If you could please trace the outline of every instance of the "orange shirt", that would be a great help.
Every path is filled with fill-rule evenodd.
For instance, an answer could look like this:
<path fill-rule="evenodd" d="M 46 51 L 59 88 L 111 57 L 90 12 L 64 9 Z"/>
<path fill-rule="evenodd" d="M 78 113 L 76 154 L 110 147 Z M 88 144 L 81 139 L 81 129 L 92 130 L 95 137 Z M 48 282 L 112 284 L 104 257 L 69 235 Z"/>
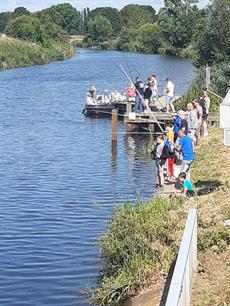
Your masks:
<path fill-rule="evenodd" d="M 172 129 L 170 129 L 167 133 L 167 139 L 172 143 L 174 143 L 174 133 Z"/>

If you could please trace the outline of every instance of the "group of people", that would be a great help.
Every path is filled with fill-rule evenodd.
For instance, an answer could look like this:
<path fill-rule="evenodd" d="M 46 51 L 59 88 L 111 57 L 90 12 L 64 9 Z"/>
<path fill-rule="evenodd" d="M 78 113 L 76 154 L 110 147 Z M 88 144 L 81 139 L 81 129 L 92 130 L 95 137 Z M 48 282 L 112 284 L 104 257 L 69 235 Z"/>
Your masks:
<path fill-rule="evenodd" d="M 138 76 L 136 77 L 135 82 L 135 103 L 134 112 L 143 112 L 147 104 L 150 109 L 154 111 L 158 111 L 159 110 L 156 104 L 158 100 L 158 82 L 156 76 L 157 75 L 152 75 L 147 78 L 147 83 L 143 83 L 145 82 Z M 173 113 L 175 111 L 173 103 L 175 95 L 175 86 L 171 79 L 170 78 L 166 78 L 166 84 L 164 92 L 165 98 L 166 111 L 169 112 L 171 106 L 171 109 Z"/>
<path fill-rule="evenodd" d="M 121 93 L 117 90 L 115 90 L 109 91 L 105 89 L 101 94 L 97 94 L 97 91 L 96 86 L 92 86 L 88 92 L 86 94 L 87 101 L 86 102 L 87 105 L 92 105 L 109 104 L 117 102 L 131 101 L 129 102 L 135 101 L 136 93 L 135 88 L 131 86 L 128 86 L 125 91 L 126 92 Z"/>
<path fill-rule="evenodd" d="M 123 101 L 135 102 L 134 112 L 143 112 L 147 105 L 151 110 L 155 111 L 159 111 L 157 104 L 158 98 L 158 83 L 156 75 L 152 75 L 147 78 L 147 82 L 143 81 L 140 76 L 137 76 L 134 84 L 130 83 L 123 93 L 116 90 L 111 91 L 105 90 L 101 95 L 97 95 L 96 86 L 92 86 L 86 95 L 88 105 L 94 105 L 104 103 L 122 102 Z M 170 110 L 173 112 L 175 111 L 173 103 L 175 95 L 175 86 L 170 78 L 166 78 L 166 84 L 164 92 L 165 98 L 165 111 L 169 112 Z"/>
<path fill-rule="evenodd" d="M 155 160 L 156 160 L 158 182 L 156 187 L 163 187 L 164 185 L 165 179 L 172 182 L 175 182 L 175 189 L 172 196 L 177 196 L 183 194 L 189 196 L 193 195 L 193 187 L 190 181 L 190 170 L 195 157 L 194 153 L 195 149 L 199 148 L 201 137 L 205 137 L 208 135 L 207 122 L 210 104 L 210 99 L 206 90 L 199 96 L 201 97 L 187 104 L 187 112 L 180 110 L 174 117 L 172 125 L 167 125 L 166 128 L 165 135 L 158 136 L 156 140 L 156 146 L 152 152 Z M 179 176 L 176 181 L 175 168 L 175 164 L 181 164 Z M 164 174 L 166 169 L 166 175 Z"/>

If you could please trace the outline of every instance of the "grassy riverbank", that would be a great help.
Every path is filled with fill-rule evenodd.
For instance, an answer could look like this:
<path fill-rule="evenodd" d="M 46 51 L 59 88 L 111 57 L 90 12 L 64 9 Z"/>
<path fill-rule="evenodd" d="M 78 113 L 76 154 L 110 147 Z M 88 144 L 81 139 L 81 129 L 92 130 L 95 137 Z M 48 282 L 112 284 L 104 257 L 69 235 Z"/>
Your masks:
<path fill-rule="evenodd" d="M 54 42 L 45 48 L 45 47 L 37 43 L 33 43 L 17 39 L 9 38 L 0 38 L 0 70 L 19 67 L 29 66 L 37 64 L 45 64 L 55 60 L 64 60 L 69 58 L 74 55 L 74 46 L 68 41 L 60 43 Z"/>
<path fill-rule="evenodd" d="M 196 162 L 192 173 L 194 181 L 201 194 L 205 195 L 195 198 L 189 200 L 188 207 L 197 207 L 199 214 L 198 243 L 198 263 L 199 261 L 198 271 L 192 294 L 194 306 L 207 305 L 230 305 L 230 288 L 229 284 L 230 266 L 229 264 L 230 260 L 230 228 L 223 225 L 224 221 L 230 219 L 230 148 L 224 147 L 223 142 L 223 131 L 219 129 L 212 129 L 209 137 L 203 141 L 201 148 L 196 157 Z"/>
<path fill-rule="evenodd" d="M 199 256 L 199 263 L 197 279 L 193 294 L 193 305 L 216 305 L 220 302 L 229 303 L 228 280 L 230 255 L 228 245 L 230 241 L 229 229 L 224 226 L 224 220 L 230 219 L 229 200 L 230 171 L 229 166 L 229 149 L 224 148 L 222 131 L 218 129 L 212 129 L 209 138 L 203 141 L 200 151 L 196 155 L 196 159 L 192 172 L 192 180 L 195 184 L 197 191 L 200 195 L 188 200 L 173 200 L 158 197 L 147 203 L 126 204 L 118 207 L 109 224 L 106 232 L 99 241 L 99 246 L 101 251 L 103 268 L 98 287 L 90 292 L 92 302 L 98 305 L 122 305 L 122 301 L 126 298 L 136 294 L 149 287 L 154 286 L 167 276 L 171 264 L 178 250 L 187 213 L 188 207 L 197 207 L 199 214 L 199 240 L 198 244 Z"/>

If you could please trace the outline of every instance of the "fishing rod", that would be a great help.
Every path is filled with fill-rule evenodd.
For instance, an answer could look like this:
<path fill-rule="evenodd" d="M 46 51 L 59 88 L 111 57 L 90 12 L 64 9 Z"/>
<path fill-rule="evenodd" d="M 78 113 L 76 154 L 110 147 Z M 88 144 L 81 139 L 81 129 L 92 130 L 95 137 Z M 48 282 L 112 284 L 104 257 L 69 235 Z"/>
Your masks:
<path fill-rule="evenodd" d="M 154 95 L 154 97 L 158 102 L 161 106 L 163 109 L 165 107 L 158 98 L 158 97 Z M 135 67 L 134 65 L 134 68 L 140 78 L 143 83 L 145 83 L 145 82 L 142 77 L 141 75 Z"/>
<path fill-rule="evenodd" d="M 150 108 L 138 90 L 136 89 L 137 92 L 142 101 L 151 115 L 155 121 L 162 132 L 163 134 L 164 132 L 164 131 L 154 115 Z M 133 82 L 130 78 L 129 76 L 122 66 L 123 65 L 119 65 L 121 69 L 129 81 L 132 85 L 132 86 L 136 87 L 135 86 Z"/>
<path fill-rule="evenodd" d="M 220 96 L 216 94 L 208 89 L 205 90 L 207 91 L 218 98 L 222 100 L 224 99 Z"/>
<path fill-rule="evenodd" d="M 126 58 L 125 54 L 123 51 L 123 56 L 126 63 L 127 68 L 132 79 L 133 79 L 133 78 L 129 64 L 127 59 Z"/>

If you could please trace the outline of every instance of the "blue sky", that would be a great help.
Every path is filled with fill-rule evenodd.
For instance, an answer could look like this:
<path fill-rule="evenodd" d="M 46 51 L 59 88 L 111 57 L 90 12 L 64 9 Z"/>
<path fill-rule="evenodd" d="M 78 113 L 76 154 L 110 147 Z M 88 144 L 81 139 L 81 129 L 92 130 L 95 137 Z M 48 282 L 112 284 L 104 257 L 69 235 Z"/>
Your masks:
<path fill-rule="evenodd" d="M 17 7 L 22 6 L 27 8 L 28 10 L 33 11 L 41 10 L 41 9 L 49 7 L 56 4 L 63 3 L 67 2 L 71 4 L 79 10 L 81 10 L 85 7 L 92 9 L 96 7 L 107 6 L 115 7 L 119 9 L 128 4 L 140 4 L 151 5 L 157 10 L 164 5 L 164 1 L 162 0 L 106 0 L 104 1 L 100 0 L 0 0 L 0 12 L 5 11 L 13 11 Z M 198 5 L 201 7 L 205 6 L 209 0 L 201 0 Z"/>

